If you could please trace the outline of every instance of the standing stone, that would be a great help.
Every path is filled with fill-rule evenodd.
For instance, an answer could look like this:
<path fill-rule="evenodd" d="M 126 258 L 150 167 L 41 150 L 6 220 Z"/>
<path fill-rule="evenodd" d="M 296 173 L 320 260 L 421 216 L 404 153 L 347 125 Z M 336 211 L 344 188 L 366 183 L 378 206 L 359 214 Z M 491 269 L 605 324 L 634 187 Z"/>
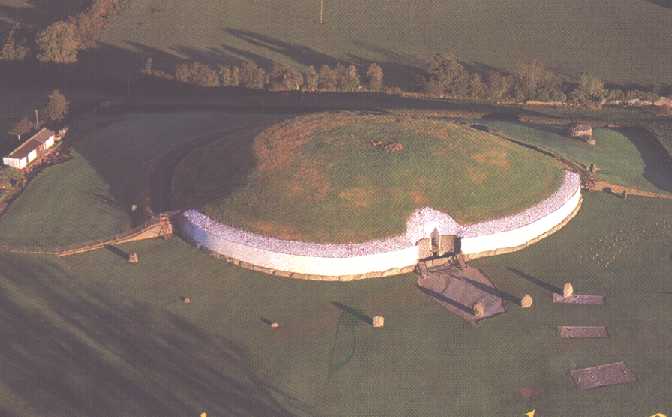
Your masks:
<path fill-rule="evenodd" d="M 472 308 L 475 317 L 483 317 L 485 314 L 485 308 L 481 302 L 478 302 L 474 304 Z"/>
<path fill-rule="evenodd" d="M 384 327 L 384 317 L 382 316 L 374 316 L 372 322 L 373 327 L 376 328 L 380 328 Z"/>
<path fill-rule="evenodd" d="M 521 307 L 527 309 L 532 307 L 533 303 L 533 299 L 531 295 L 527 294 L 525 294 L 522 298 L 520 303 Z"/>
<path fill-rule="evenodd" d="M 570 282 L 566 282 L 563 287 L 563 297 L 566 298 L 572 297 L 574 294 L 574 289 L 571 283 Z"/>
<path fill-rule="evenodd" d="M 139 258 L 137 252 L 131 252 L 128 257 L 128 262 L 132 264 L 136 264 L 139 262 Z"/>

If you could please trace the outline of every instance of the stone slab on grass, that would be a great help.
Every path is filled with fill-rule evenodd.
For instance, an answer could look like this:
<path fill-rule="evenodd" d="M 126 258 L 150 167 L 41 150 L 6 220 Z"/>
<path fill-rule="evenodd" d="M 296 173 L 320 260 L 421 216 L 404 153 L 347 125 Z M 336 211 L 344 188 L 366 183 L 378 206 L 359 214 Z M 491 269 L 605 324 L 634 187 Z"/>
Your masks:
<path fill-rule="evenodd" d="M 594 295 L 578 294 L 568 297 L 564 297 L 560 294 L 554 293 L 553 296 L 553 303 L 570 304 L 596 305 L 604 304 L 604 296 L 598 295 Z"/>
<path fill-rule="evenodd" d="M 582 390 L 588 390 L 600 387 L 621 384 L 633 383 L 636 379 L 633 372 L 626 366 L 624 362 L 617 362 L 583 369 L 578 369 L 570 371 L 571 377 L 578 388 Z"/>
<path fill-rule="evenodd" d="M 607 328 L 604 326 L 559 326 L 559 333 L 561 338 L 607 338 L 608 336 Z"/>

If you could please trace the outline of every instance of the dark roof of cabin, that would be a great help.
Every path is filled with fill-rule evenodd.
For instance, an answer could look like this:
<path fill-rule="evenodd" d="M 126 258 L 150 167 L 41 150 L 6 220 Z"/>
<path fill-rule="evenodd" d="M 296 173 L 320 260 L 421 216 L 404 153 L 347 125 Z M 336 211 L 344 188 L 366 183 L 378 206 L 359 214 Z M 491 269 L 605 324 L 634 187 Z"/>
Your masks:
<path fill-rule="evenodd" d="M 23 143 L 18 147 L 11 152 L 8 156 L 10 158 L 21 159 L 25 157 L 32 151 L 36 149 L 45 142 L 55 133 L 49 129 L 43 128 L 30 138 Z"/>

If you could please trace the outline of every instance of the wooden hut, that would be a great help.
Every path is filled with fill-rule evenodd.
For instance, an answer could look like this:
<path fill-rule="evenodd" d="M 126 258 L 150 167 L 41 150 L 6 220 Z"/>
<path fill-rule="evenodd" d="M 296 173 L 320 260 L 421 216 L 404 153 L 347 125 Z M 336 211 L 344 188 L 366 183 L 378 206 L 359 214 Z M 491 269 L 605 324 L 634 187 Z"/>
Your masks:
<path fill-rule="evenodd" d="M 596 143 L 593 137 L 593 130 L 591 125 L 580 123 L 575 123 L 570 126 L 568 132 L 571 137 L 584 139 L 587 143 L 594 144 Z"/>

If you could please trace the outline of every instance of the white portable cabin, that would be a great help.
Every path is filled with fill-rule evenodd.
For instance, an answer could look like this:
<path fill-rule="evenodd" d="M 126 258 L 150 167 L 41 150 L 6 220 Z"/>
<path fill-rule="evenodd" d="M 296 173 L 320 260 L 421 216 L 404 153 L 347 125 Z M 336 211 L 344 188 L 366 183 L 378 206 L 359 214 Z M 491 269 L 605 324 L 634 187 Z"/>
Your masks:
<path fill-rule="evenodd" d="M 49 129 L 43 128 L 22 144 L 11 152 L 8 156 L 3 158 L 3 164 L 19 169 L 24 169 L 32 162 L 45 153 L 50 148 L 55 144 L 55 133 Z"/>

